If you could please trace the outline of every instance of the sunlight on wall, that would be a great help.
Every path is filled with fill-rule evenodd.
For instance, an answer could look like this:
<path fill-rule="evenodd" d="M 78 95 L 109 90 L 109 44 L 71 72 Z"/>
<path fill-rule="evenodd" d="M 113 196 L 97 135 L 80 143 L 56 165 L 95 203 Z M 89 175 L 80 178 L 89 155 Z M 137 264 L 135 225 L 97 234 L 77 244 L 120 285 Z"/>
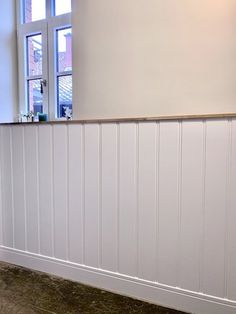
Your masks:
<path fill-rule="evenodd" d="M 142 116 L 211 113 L 236 112 L 235 100 L 236 48 L 236 0 L 148 0 L 122 0 L 118 1 L 102 0 L 81 0 L 74 2 L 73 16 L 74 42 L 74 101 L 78 116 L 85 118 L 94 117 L 111 117 Z"/>

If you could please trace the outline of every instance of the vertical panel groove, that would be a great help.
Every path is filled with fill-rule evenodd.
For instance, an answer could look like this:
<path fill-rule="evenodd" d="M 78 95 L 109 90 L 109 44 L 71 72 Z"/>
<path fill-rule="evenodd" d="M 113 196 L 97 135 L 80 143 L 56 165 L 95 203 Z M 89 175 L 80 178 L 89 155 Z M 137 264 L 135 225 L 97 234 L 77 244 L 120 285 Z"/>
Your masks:
<path fill-rule="evenodd" d="M 224 265 L 224 297 L 227 298 L 228 296 L 228 280 L 229 260 L 229 250 L 228 246 L 229 238 L 229 214 L 228 214 L 230 203 L 231 180 L 232 159 L 232 119 L 228 119 L 228 148 L 227 155 L 228 153 L 227 160 L 227 164 L 226 185 L 226 194 L 225 215 L 225 244 L 224 248 L 225 246 L 224 258 L 225 256 Z"/>
<path fill-rule="evenodd" d="M 82 147 L 81 153 L 81 157 L 82 163 L 81 161 L 82 172 L 81 170 L 82 178 L 82 182 L 81 187 L 82 189 L 81 193 L 82 197 L 81 201 L 82 205 L 82 229 L 83 227 L 82 234 L 82 264 L 85 264 L 85 126 L 83 123 L 82 126 L 81 135 L 82 139 L 82 143 L 81 147 Z"/>
<path fill-rule="evenodd" d="M 24 205 L 25 225 L 25 250 L 28 251 L 27 231 L 28 230 L 27 225 L 27 213 L 26 196 L 26 168 L 25 151 L 25 128 L 23 125 L 22 132 L 22 136 L 23 154 L 23 185 L 24 193 L 23 197 Z"/>
<path fill-rule="evenodd" d="M 40 238 L 41 240 L 40 225 L 41 218 L 40 213 L 40 192 L 39 175 L 39 171 L 40 167 L 39 160 L 39 126 L 37 126 L 36 131 L 36 172 L 37 190 L 37 212 L 38 218 L 37 216 L 38 224 L 38 253 L 41 254 L 41 243 Z"/>
<path fill-rule="evenodd" d="M 236 218 L 236 209 L 235 211 L 236 203 L 236 165 L 235 161 L 236 157 L 236 120 L 234 117 L 230 122 L 230 135 L 231 139 L 230 148 L 230 154 L 229 167 L 230 179 L 229 183 L 230 183 L 229 189 L 227 197 L 229 201 L 228 206 L 228 217 L 227 221 L 228 235 L 227 243 L 228 241 L 227 254 L 228 254 L 226 274 L 227 276 L 227 294 L 226 298 L 230 300 L 236 300 L 236 245 L 235 247 L 236 232 L 235 224 Z"/>
<path fill-rule="evenodd" d="M 12 138 L 12 127 L 10 127 L 10 156 L 11 162 L 10 160 L 11 166 L 11 188 L 12 208 L 12 218 L 13 236 L 13 248 L 15 248 L 15 218 L 14 201 L 14 184 L 13 177 L 14 179 L 13 168 L 13 155 Z"/>
<path fill-rule="evenodd" d="M 156 176 L 155 184 L 156 198 L 155 202 L 156 204 L 156 276 L 155 281 L 158 282 L 159 280 L 159 269 L 158 265 L 159 261 L 159 178 L 160 158 L 160 122 L 157 122 L 156 125 L 156 154 L 155 158 L 156 162 L 156 172 L 155 176 Z"/>
<path fill-rule="evenodd" d="M 140 252 L 139 245 L 139 123 L 136 123 L 136 132 L 135 136 L 136 144 L 136 159 L 135 163 L 136 163 L 135 167 L 136 169 L 135 174 L 136 178 L 136 214 L 136 234 L 137 244 L 136 242 L 137 248 L 137 271 L 137 277 L 141 276 L 140 275 L 139 254 L 139 250 Z"/>
<path fill-rule="evenodd" d="M 51 162 L 52 166 L 51 171 L 51 189 L 52 195 L 51 202 L 52 202 L 51 206 L 52 210 L 51 214 L 52 224 L 51 236 L 52 250 L 52 256 L 55 257 L 55 194 L 54 175 L 54 135 L 54 126 L 52 126 L 50 127 L 51 145 Z"/>
<path fill-rule="evenodd" d="M 66 147 L 66 254 L 67 260 L 70 260 L 70 247 L 69 228 L 69 129 L 68 131 L 69 126 L 67 124 L 66 127 L 66 137 L 65 135 L 66 141 L 65 145 Z"/>
<path fill-rule="evenodd" d="M 180 270 L 181 266 L 180 264 L 182 248 L 181 243 L 181 236 L 182 216 L 182 169 L 182 145 L 183 139 L 182 141 L 183 130 L 182 121 L 179 121 L 179 137 L 178 142 L 179 140 L 178 147 L 179 145 L 178 160 L 178 185 L 177 183 L 178 189 L 178 247 L 179 247 L 178 251 L 177 270 L 177 286 L 180 286 Z"/>
<path fill-rule="evenodd" d="M 117 146 L 117 272 L 119 273 L 120 266 L 119 265 L 119 246 L 120 244 L 119 237 L 120 229 L 119 231 L 120 225 L 120 186 L 120 124 L 118 123 L 116 124 Z"/>
<path fill-rule="evenodd" d="M 103 229 L 102 222 L 102 124 L 99 124 L 99 171 L 98 169 L 99 172 L 98 177 L 99 175 L 98 190 L 99 188 L 98 195 L 98 199 L 99 197 L 98 203 L 99 201 L 98 208 L 99 212 L 98 217 L 98 230 L 99 236 L 98 234 L 99 240 L 99 244 L 98 242 L 99 247 L 98 251 L 99 257 L 98 255 L 99 268 L 102 268 L 102 227 Z"/>
<path fill-rule="evenodd" d="M 3 184 L 3 179 L 2 174 L 3 176 L 2 165 L 2 153 L 3 149 L 2 140 L 2 127 L 0 127 L 0 245 L 3 245 L 3 238 L 4 240 L 3 231 L 3 197 L 3 190 L 2 192 Z"/>
<path fill-rule="evenodd" d="M 199 263 L 200 261 L 199 270 L 199 292 L 203 293 L 203 274 L 204 255 L 205 249 L 204 251 L 205 233 L 205 195 L 206 175 L 206 146 L 207 130 L 206 121 L 203 121 L 203 156 L 202 179 L 202 231 L 200 244 L 200 248 L 199 257 L 200 255 Z"/>

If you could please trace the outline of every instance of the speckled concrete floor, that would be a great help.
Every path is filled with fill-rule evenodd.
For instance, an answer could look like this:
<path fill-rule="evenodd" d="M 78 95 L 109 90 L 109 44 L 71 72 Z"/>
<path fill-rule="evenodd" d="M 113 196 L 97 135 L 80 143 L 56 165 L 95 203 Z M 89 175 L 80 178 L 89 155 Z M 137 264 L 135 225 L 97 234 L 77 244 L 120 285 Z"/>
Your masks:
<path fill-rule="evenodd" d="M 37 272 L 4 263 L 0 263 L 0 314 L 33 314 L 38 313 L 43 314 L 47 313 L 66 314 L 77 314 L 75 313 L 86 314 L 112 313 L 121 314 L 135 313 L 144 314 L 179 314 L 183 313 L 139 301 L 90 287 Z"/>

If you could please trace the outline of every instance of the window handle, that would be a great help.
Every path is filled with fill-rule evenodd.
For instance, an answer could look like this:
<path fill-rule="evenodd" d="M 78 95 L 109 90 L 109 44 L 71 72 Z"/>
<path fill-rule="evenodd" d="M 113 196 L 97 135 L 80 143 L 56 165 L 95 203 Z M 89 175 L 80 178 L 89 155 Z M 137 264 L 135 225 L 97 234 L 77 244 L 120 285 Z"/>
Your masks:
<path fill-rule="evenodd" d="M 41 79 L 40 82 L 40 91 L 42 95 L 44 91 L 44 87 L 48 86 L 47 85 L 47 80 L 45 79 Z"/>

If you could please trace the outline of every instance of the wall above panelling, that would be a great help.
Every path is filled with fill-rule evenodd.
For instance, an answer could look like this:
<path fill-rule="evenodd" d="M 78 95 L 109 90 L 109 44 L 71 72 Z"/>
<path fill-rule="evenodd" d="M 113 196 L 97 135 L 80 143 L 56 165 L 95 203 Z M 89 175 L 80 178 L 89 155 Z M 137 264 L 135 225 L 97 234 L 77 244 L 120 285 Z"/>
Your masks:
<path fill-rule="evenodd" d="M 74 110 L 76 118 L 98 118 L 196 114 L 236 112 L 235 102 L 236 98 L 235 79 L 236 69 L 236 29 L 235 25 L 236 9 L 236 2 L 232 0 L 190 0 L 119 0 L 81 0 L 73 2 L 73 15 L 74 95 Z"/>

